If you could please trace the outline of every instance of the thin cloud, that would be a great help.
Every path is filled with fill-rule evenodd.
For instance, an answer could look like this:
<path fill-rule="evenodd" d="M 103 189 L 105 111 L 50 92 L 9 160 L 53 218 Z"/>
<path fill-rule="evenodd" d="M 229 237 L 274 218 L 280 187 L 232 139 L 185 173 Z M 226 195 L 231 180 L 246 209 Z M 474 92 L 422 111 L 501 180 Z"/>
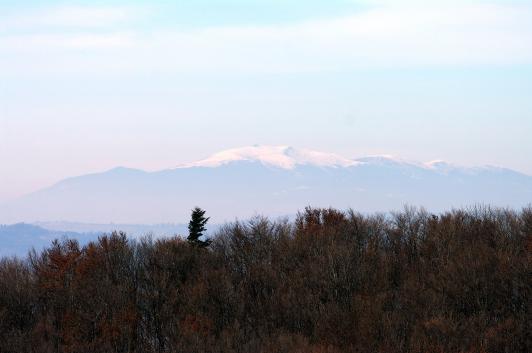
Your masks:
<path fill-rule="evenodd" d="M 306 72 L 330 70 L 337 71 L 371 67 L 395 68 L 400 67 L 466 66 L 485 65 L 511 65 L 532 63 L 532 8 L 495 5 L 468 5 L 459 7 L 444 7 L 376 8 L 345 17 L 280 26 L 216 27 L 187 31 L 153 29 L 149 32 L 86 34 L 0 37 L 0 51 L 12 53 L 13 65 L 17 65 L 17 51 L 40 50 L 46 49 L 47 54 L 41 59 L 37 70 L 69 70 L 63 66 L 53 68 L 57 56 L 70 55 L 69 49 L 102 50 L 99 60 L 91 62 L 96 71 L 112 69 L 140 71 L 144 70 L 168 72 L 240 72 L 257 73 Z M 76 71 L 76 57 L 69 61 L 71 71 Z M 119 56 L 107 49 L 123 49 Z M 115 63 L 118 57 L 122 65 Z M 86 63 L 79 68 L 87 69 Z"/>
<path fill-rule="evenodd" d="M 118 6 L 92 7 L 88 6 L 62 6 L 28 13 L 11 15 L 0 20 L 0 29 L 4 31 L 13 30 L 37 30 L 49 27 L 86 28 L 95 28 L 113 26 L 130 22 L 140 17 L 141 13 L 140 9 L 130 7 Z"/>
<path fill-rule="evenodd" d="M 0 38 L 0 48 L 3 47 L 7 49 L 24 53 L 46 50 L 50 51 L 59 50 L 99 50 L 103 49 L 132 47 L 135 43 L 134 39 L 131 34 L 125 33 L 93 34 L 88 33 L 80 34 L 38 34 L 22 35 Z"/>

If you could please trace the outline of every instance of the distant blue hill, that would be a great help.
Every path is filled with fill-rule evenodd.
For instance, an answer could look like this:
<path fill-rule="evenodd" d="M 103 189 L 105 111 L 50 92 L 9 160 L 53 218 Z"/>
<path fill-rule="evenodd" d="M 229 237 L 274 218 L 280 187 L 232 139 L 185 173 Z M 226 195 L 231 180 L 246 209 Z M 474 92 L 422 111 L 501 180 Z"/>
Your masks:
<path fill-rule="evenodd" d="M 162 224 L 152 225 L 130 224 L 90 224 L 70 222 L 44 222 L 37 224 L 20 223 L 11 225 L 0 225 L 0 257 L 5 256 L 16 256 L 23 257 L 33 248 L 39 250 L 50 245 L 53 240 L 65 238 L 76 239 L 82 245 L 95 240 L 102 234 L 108 234 L 114 231 L 123 231 L 132 239 L 150 235 L 156 238 L 164 236 L 186 235 L 188 231 L 186 224 Z M 207 235 L 219 228 L 215 225 L 208 225 Z"/>
<path fill-rule="evenodd" d="M 53 230 L 49 230 L 35 225 L 23 223 L 10 225 L 0 225 L 0 256 L 15 256 L 24 257 L 33 248 L 40 250 L 47 246 L 49 246 L 54 239 L 69 238 L 78 240 L 82 245 L 92 240 L 97 239 L 99 233 L 83 233 L 69 232 Z"/>
<path fill-rule="evenodd" d="M 99 234 L 104 233 L 110 233 L 114 231 L 120 231 L 125 232 L 128 236 L 136 238 L 147 235 L 151 235 L 155 237 L 180 235 L 182 236 L 188 234 L 188 224 L 176 224 L 172 223 L 160 224 L 119 224 L 115 223 L 103 224 L 57 221 L 54 222 L 35 222 L 34 225 L 50 230 L 54 230 L 63 232 L 82 233 L 95 233 Z M 208 224 L 208 230 L 212 231 L 216 229 L 216 225 Z"/>

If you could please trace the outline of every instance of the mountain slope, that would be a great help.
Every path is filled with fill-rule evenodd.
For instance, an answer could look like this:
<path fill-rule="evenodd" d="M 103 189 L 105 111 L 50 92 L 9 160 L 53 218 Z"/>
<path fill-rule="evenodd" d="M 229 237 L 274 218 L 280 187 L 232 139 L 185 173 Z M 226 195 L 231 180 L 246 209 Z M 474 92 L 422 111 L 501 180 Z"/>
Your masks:
<path fill-rule="evenodd" d="M 123 168 L 116 168 L 106 172 L 67 179 L 49 188 L 33 193 L 0 208 L 0 221 L 5 223 L 61 220 L 91 223 L 149 223 L 186 222 L 191 208 L 197 204 L 206 209 L 216 222 L 248 217 L 258 213 L 276 216 L 291 214 L 308 205 L 324 207 L 353 208 L 362 211 L 382 211 L 401 208 L 406 204 L 422 206 L 435 211 L 479 203 L 518 208 L 532 202 L 532 177 L 506 169 L 489 167 L 471 168 L 458 167 L 441 161 L 429 163 L 408 162 L 385 156 L 376 156 L 357 159 L 348 159 L 334 155 L 282 146 L 253 146 L 218 153 L 202 161 L 181 165 L 176 168 L 154 172 Z"/>

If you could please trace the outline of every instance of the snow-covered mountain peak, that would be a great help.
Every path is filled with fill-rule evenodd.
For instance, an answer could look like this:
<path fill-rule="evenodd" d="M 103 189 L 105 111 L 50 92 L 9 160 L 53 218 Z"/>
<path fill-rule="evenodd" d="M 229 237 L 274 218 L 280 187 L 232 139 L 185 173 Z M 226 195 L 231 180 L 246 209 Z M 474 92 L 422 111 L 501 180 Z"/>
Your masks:
<path fill-rule="evenodd" d="M 289 146 L 281 146 L 255 145 L 245 147 L 230 149 L 216 153 L 205 159 L 198 161 L 178 166 L 178 168 L 203 167 L 217 167 L 234 162 L 245 161 L 259 162 L 265 165 L 285 169 L 292 169 L 299 165 L 308 165 L 322 167 L 347 167 L 359 164 L 358 162 L 334 154 L 326 153 L 305 149 L 300 149 Z"/>

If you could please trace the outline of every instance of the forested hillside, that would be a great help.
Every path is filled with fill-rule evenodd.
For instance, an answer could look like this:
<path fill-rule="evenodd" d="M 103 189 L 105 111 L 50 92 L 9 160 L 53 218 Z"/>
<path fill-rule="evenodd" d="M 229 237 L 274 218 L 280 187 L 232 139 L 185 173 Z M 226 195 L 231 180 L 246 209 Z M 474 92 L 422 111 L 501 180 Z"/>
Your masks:
<path fill-rule="evenodd" d="M 178 238 L 132 241 L 123 234 L 114 233 L 82 247 L 75 241 L 54 242 L 45 250 L 22 259 L 4 258 L 0 264 L 0 352 L 243 352 L 263 353 L 294 352 L 424 352 L 532 352 L 529 311 L 531 292 L 532 208 L 518 212 L 478 208 L 434 215 L 409 209 L 397 214 L 367 216 L 330 209 L 306 209 L 293 221 L 273 221 L 258 217 L 248 222 L 228 224 L 218 231 L 211 244 L 204 248 Z"/>

